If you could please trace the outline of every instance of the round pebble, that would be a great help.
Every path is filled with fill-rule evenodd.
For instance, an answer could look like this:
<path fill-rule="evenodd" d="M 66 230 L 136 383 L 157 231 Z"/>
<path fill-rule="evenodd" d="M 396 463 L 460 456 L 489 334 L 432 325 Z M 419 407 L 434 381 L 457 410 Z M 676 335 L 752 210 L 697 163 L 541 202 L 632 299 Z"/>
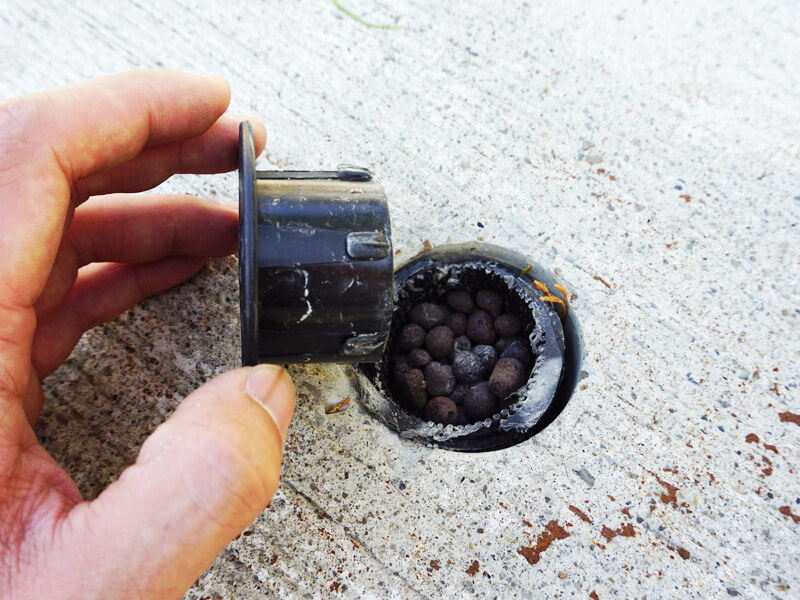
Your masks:
<path fill-rule="evenodd" d="M 404 402 L 414 407 L 428 419 L 438 423 L 467 425 L 491 416 L 512 403 L 512 394 L 525 383 L 534 359 L 527 340 L 523 340 L 524 328 L 520 317 L 506 309 L 503 295 L 490 289 L 483 289 L 474 294 L 464 290 L 451 290 L 438 302 L 424 301 L 413 305 L 408 313 L 408 323 L 398 332 L 395 347 L 399 353 L 393 356 L 392 366 L 398 389 Z"/>
<path fill-rule="evenodd" d="M 446 308 L 442 305 L 429 302 L 423 302 L 413 306 L 409 313 L 409 319 L 414 323 L 426 329 L 431 329 L 437 326 L 445 324 L 448 312 Z"/>
<path fill-rule="evenodd" d="M 501 353 L 501 358 L 513 358 L 519 361 L 522 365 L 524 369 L 530 368 L 531 362 L 531 352 L 526 346 L 526 345 L 519 341 L 514 341 Z"/>
<path fill-rule="evenodd" d="M 475 307 L 474 302 L 471 296 L 468 292 L 461 290 L 450 291 L 446 296 L 446 301 L 448 305 L 453 311 L 465 314 L 466 315 L 471 313 Z"/>
<path fill-rule="evenodd" d="M 488 377 L 497 362 L 498 356 L 497 352 L 493 346 L 487 345 L 477 345 L 472 348 L 472 352 L 480 358 L 482 363 L 482 377 Z"/>
<path fill-rule="evenodd" d="M 484 310 L 476 310 L 470 316 L 467 321 L 467 336 L 473 344 L 492 344 L 496 338 L 496 334 L 493 327 L 493 322 L 489 313 Z"/>
<path fill-rule="evenodd" d="M 516 336 L 521 331 L 522 325 L 521 320 L 516 315 L 509 313 L 505 313 L 494 319 L 494 328 L 499 335 L 504 338 L 510 338 Z"/>
<path fill-rule="evenodd" d="M 483 373 L 483 361 L 479 356 L 469 351 L 463 351 L 457 353 L 454 358 L 452 368 L 457 381 L 464 383 L 476 383 L 481 380 Z"/>
<path fill-rule="evenodd" d="M 472 343 L 466 335 L 462 335 L 455 339 L 454 344 L 454 349 L 458 351 L 469 351 L 472 347 Z"/>
<path fill-rule="evenodd" d="M 393 363 L 393 370 L 395 377 L 399 377 L 403 373 L 410 370 L 412 368 L 409 363 L 407 356 L 404 354 L 398 354 L 394 356 Z"/>
<path fill-rule="evenodd" d="M 426 392 L 429 397 L 444 396 L 448 396 L 454 389 L 456 382 L 455 376 L 452 367 L 448 365 L 443 365 L 438 362 L 434 361 L 427 364 L 424 370 L 424 375 L 426 386 Z"/>
<path fill-rule="evenodd" d="M 496 292 L 489 290 L 481 290 L 476 295 L 475 301 L 478 306 L 479 307 L 487 311 L 493 318 L 499 316 L 503 310 L 503 301 L 501 296 Z"/>
<path fill-rule="evenodd" d="M 458 405 L 462 405 L 465 398 L 472 385 L 464 383 L 458 383 L 450 394 L 450 398 Z"/>
<path fill-rule="evenodd" d="M 424 410 L 425 418 L 429 421 L 445 424 L 458 424 L 458 407 L 449 397 L 439 396 L 433 398 L 426 403 Z"/>
<path fill-rule="evenodd" d="M 467 351 L 471 350 L 472 345 L 467 336 L 463 335 L 458 337 L 454 340 L 453 348 L 448 356 L 449 361 L 452 363 L 455 357 L 458 352 Z"/>
<path fill-rule="evenodd" d="M 421 348 L 415 348 L 408 353 L 407 360 L 410 367 L 417 368 L 423 367 L 429 363 L 432 359 L 431 355 L 425 350 Z"/>
<path fill-rule="evenodd" d="M 412 369 L 400 374 L 397 378 L 403 395 L 408 402 L 419 410 L 422 410 L 427 400 L 426 381 L 422 371 L 418 369 Z"/>
<path fill-rule="evenodd" d="M 517 360 L 513 358 L 500 358 L 493 370 L 489 380 L 489 384 L 492 395 L 501 399 L 506 397 L 521 387 L 525 380 L 525 372 L 521 363 Z"/>
<path fill-rule="evenodd" d="M 474 420 L 480 420 L 489 417 L 496 412 L 497 405 L 497 401 L 491 392 L 489 382 L 483 382 L 472 386 L 469 391 L 464 401 L 464 410 L 466 414 Z"/>
<path fill-rule="evenodd" d="M 402 328 L 399 335 L 397 344 L 400 349 L 408 351 L 413 349 L 422 347 L 425 339 L 426 332 L 423 327 L 415 323 L 409 323 Z"/>
<path fill-rule="evenodd" d="M 453 333 L 456 337 L 464 335 L 466 332 L 466 328 L 467 318 L 465 314 L 458 312 L 452 312 L 447 318 L 445 325 L 453 331 Z"/>
<path fill-rule="evenodd" d="M 509 346 L 515 342 L 521 342 L 522 340 L 518 338 L 500 338 L 494 345 L 495 348 L 498 354 L 498 356 L 502 356 L 502 354 Z"/>
<path fill-rule="evenodd" d="M 432 357 L 437 360 L 444 358 L 450 353 L 453 348 L 454 342 L 454 336 L 452 331 L 444 325 L 440 325 L 435 327 L 428 332 L 425 338 L 425 347 Z"/>

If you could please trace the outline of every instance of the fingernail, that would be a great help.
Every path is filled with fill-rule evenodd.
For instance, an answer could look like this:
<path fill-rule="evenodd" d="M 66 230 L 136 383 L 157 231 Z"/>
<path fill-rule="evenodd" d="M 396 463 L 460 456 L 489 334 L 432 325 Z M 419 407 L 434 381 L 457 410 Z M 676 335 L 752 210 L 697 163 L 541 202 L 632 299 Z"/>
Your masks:
<path fill-rule="evenodd" d="M 232 211 L 238 213 L 239 209 L 239 202 L 236 200 L 222 200 L 218 203 L 224 208 Z"/>
<path fill-rule="evenodd" d="M 220 76 L 212 74 L 207 74 L 206 77 L 211 80 L 226 87 L 230 88 L 230 83 L 224 78 Z"/>
<path fill-rule="evenodd" d="M 254 129 L 259 128 L 265 130 L 265 126 L 262 118 L 254 115 L 243 115 L 238 114 L 229 116 L 240 122 L 248 122 L 252 125 Z"/>
<path fill-rule="evenodd" d="M 294 408 L 294 387 L 287 373 L 278 365 L 265 364 L 252 367 L 249 372 L 246 381 L 246 392 L 271 415 L 279 430 L 284 441 L 285 441 Z"/>

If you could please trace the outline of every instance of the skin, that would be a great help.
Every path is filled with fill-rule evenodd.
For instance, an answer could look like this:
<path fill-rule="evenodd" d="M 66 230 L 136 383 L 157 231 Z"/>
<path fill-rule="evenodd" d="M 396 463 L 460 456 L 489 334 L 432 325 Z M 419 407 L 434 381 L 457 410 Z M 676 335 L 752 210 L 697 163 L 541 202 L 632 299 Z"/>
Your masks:
<path fill-rule="evenodd" d="M 214 379 L 184 399 L 174 414 L 146 440 L 135 463 L 91 503 L 83 500 L 75 484 L 38 443 L 33 428 L 43 405 L 40 381 L 58 367 L 87 329 L 110 319 L 137 303 L 194 275 L 209 257 L 235 253 L 237 242 L 237 208 L 187 196 L 134 194 L 151 188 L 175 173 L 215 173 L 235 169 L 239 119 L 224 115 L 231 93 L 224 80 L 164 71 L 144 71 L 111 76 L 5 101 L 0 106 L 0 456 L 0 598 L 180 598 L 222 549 L 264 509 L 277 488 L 283 447 L 294 406 L 294 388 L 284 370 L 270 366 L 233 370 Z M 255 124 L 257 152 L 264 148 L 266 129 Z"/>

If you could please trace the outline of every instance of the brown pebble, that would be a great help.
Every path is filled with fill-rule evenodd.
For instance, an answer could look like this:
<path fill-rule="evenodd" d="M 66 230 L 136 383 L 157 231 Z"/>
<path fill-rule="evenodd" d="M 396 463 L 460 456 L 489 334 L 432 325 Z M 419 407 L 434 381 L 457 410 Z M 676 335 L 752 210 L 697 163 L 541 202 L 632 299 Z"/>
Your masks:
<path fill-rule="evenodd" d="M 461 290 L 455 290 L 447 293 L 446 300 L 448 305 L 453 311 L 465 314 L 466 315 L 470 314 L 475 308 L 474 302 L 471 296 L 468 292 Z"/>
<path fill-rule="evenodd" d="M 481 380 L 483 371 L 483 361 L 478 355 L 468 351 L 457 352 L 453 361 L 452 367 L 457 381 L 465 383 L 476 383 Z"/>
<path fill-rule="evenodd" d="M 521 387 L 525 381 L 525 371 L 521 363 L 517 360 L 513 358 L 501 358 L 495 366 L 490 377 L 489 382 L 491 392 L 495 397 L 503 399 Z"/>
<path fill-rule="evenodd" d="M 424 410 L 425 418 L 430 421 L 445 424 L 458 424 L 458 408 L 450 398 L 442 396 L 438 396 L 433 398 L 426 403 Z"/>
<path fill-rule="evenodd" d="M 424 370 L 424 374 L 426 385 L 426 390 L 428 397 L 447 396 L 452 392 L 455 386 L 456 382 L 452 367 L 448 365 L 443 365 L 438 362 L 434 361 L 427 364 Z"/>
<path fill-rule="evenodd" d="M 479 420 L 487 418 L 496 412 L 497 406 L 497 401 L 490 391 L 490 384 L 487 382 L 481 382 L 471 387 L 464 400 L 464 411 L 472 420 Z"/>
<path fill-rule="evenodd" d="M 472 385 L 464 383 L 458 383 L 450 394 L 450 398 L 458 405 L 462 405 L 465 398 Z"/>
<path fill-rule="evenodd" d="M 396 354 L 393 358 L 393 370 L 395 377 L 399 377 L 403 373 L 404 373 L 412 368 L 409 363 L 406 354 Z"/>
<path fill-rule="evenodd" d="M 484 310 L 476 310 L 469 317 L 467 323 L 467 336 L 473 344 L 477 345 L 482 344 L 491 344 L 495 341 L 496 334 L 493 327 L 493 321 L 489 313 Z"/>
<path fill-rule="evenodd" d="M 494 345 L 495 348 L 499 357 L 504 351 L 512 344 L 516 342 L 522 342 L 521 338 L 500 338 Z"/>
<path fill-rule="evenodd" d="M 445 323 L 445 325 L 451 329 L 456 337 L 464 335 L 466 332 L 466 328 L 467 318 L 465 314 L 457 312 L 453 312 L 448 317 Z"/>
<path fill-rule="evenodd" d="M 452 350 L 448 356 L 448 360 L 452 363 L 455 357 L 458 352 L 467 351 L 471 350 L 472 345 L 469 339 L 466 335 L 463 335 L 455 338 Z"/>
<path fill-rule="evenodd" d="M 403 396 L 410 404 L 419 410 L 423 410 L 427 399 L 426 382 L 425 377 L 422 371 L 418 369 L 411 369 L 401 374 L 397 379 Z"/>
<path fill-rule="evenodd" d="M 520 332 L 522 327 L 521 320 L 516 315 L 509 313 L 505 313 L 494 319 L 494 327 L 501 338 L 510 338 L 515 336 Z"/>
<path fill-rule="evenodd" d="M 493 346 L 489 345 L 476 345 L 470 350 L 474 353 L 482 360 L 482 377 L 488 377 L 495 365 L 498 358 L 497 352 Z"/>
<path fill-rule="evenodd" d="M 425 350 L 421 348 L 415 348 L 408 353 L 407 360 L 410 367 L 415 368 L 421 368 L 428 364 L 432 359 L 431 355 Z"/>
<path fill-rule="evenodd" d="M 498 316 L 502 313 L 504 306 L 502 298 L 498 293 L 490 290 L 481 290 L 476 295 L 475 301 L 477 306 L 489 312 L 493 318 Z"/>
<path fill-rule="evenodd" d="M 448 313 L 447 309 L 441 305 L 429 302 L 423 302 L 414 306 L 409 312 L 409 319 L 413 322 L 423 327 L 428 330 L 445 323 Z"/>
<path fill-rule="evenodd" d="M 464 410 L 463 406 L 458 406 L 457 424 L 462 425 L 468 425 L 472 423 L 472 420 L 469 418 Z"/>
<path fill-rule="evenodd" d="M 513 358 L 519 361 L 526 370 L 530 368 L 531 364 L 531 353 L 527 346 L 520 341 L 515 341 L 506 348 L 501 355 L 501 358 Z"/>
<path fill-rule="evenodd" d="M 409 323 L 402 328 L 399 335 L 397 344 L 400 349 L 407 351 L 417 348 L 421 348 L 424 343 L 426 332 L 424 328 L 415 323 Z"/>
<path fill-rule="evenodd" d="M 453 349 L 454 339 L 453 333 L 447 326 L 441 325 L 435 327 L 428 332 L 425 338 L 425 347 L 432 357 L 437 360 L 445 358 Z"/>

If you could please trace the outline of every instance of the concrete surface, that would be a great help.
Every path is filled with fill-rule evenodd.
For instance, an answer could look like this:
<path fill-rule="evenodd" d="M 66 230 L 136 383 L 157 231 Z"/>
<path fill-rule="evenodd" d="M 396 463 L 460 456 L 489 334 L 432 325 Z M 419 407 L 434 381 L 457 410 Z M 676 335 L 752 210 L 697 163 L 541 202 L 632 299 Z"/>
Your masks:
<path fill-rule="evenodd" d="M 3 0 L 0 15 L 0 95 L 7 96 L 136 66 L 215 72 L 231 81 L 234 111 L 263 116 L 271 134 L 262 167 L 319 168 L 349 162 L 369 165 L 382 176 L 391 199 L 396 249 L 403 260 L 430 243 L 479 239 L 520 250 L 561 274 L 584 328 L 587 358 L 578 391 L 558 420 L 535 439 L 506 451 L 475 456 L 430 450 L 399 439 L 368 416 L 355 400 L 339 413 L 325 416 L 324 408 L 354 393 L 340 367 L 293 368 L 299 396 L 280 489 L 271 507 L 226 549 L 186 598 L 629 598 L 800 598 L 800 427 L 797 422 L 800 301 L 800 74 L 796 2 L 487 2 L 351 1 L 344 5 L 371 22 L 400 24 L 399 30 L 368 29 L 326 2 L 75 2 Z M 239 362 L 236 262 L 217 260 L 189 284 L 150 300 L 85 337 L 65 366 L 47 380 L 47 406 L 37 431 L 43 442 L 92 498 L 133 460 L 142 441 L 196 385 Z M 164 188 L 233 199 L 237 187 L 232 176 L 175 177 Z"/>

